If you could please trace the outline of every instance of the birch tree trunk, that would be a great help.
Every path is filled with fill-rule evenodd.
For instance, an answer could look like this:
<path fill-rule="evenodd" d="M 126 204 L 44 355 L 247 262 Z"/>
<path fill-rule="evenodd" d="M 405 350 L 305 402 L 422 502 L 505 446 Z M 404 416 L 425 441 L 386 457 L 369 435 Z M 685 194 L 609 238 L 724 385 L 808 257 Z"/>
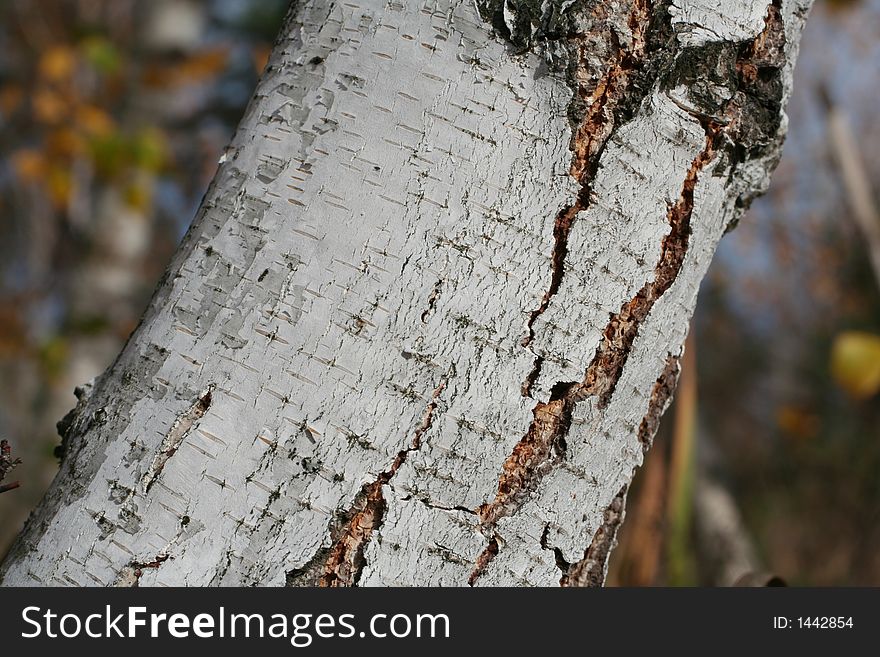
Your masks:
<path fill-rule="evenodd" d="M 110 370 L 79 392 L 80 402 L 61 424 L 66 454 L 58 477 L 3 564 L 2 583 L 100 585 L 601 585 L 629 486 L 674 388 L 681 349 L 699 285 L 719 239 L 766 184 L 780 151 L 793 61 L 809 0 L 618 0 L 391 0 L 295 1 L 262 80 L 190 230 L 136 332 Z"/>

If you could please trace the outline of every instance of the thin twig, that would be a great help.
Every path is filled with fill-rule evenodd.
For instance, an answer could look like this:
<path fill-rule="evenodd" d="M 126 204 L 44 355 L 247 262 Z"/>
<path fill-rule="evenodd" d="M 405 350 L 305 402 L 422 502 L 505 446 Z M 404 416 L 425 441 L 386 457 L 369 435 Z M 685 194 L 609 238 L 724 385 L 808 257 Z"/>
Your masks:
<path fill-rule="evenodd" d="M 880 215 L 853 130 L 844 113 L 833 101 L 827 89 L 821 86 L 819 92 L 820 98 L 827 109 L 829 141 L 833 156 L 837 164 L 846 193 L 847 202 L 852 212 L 853 217 L 863 236 L 878 285 L 880 285 Z"/>
<path fill-rule="evenodd" d="M 0 440 L 0 482 L 4 479 L 7 474 L 21 463 L 21 458 L 12 458 L 11 451 L 11 447 L 7 440 Z M 5 485 L 0 485 L 0 494 L 16 488 L 20 487 L 20 482 L 16 481 Z"/>

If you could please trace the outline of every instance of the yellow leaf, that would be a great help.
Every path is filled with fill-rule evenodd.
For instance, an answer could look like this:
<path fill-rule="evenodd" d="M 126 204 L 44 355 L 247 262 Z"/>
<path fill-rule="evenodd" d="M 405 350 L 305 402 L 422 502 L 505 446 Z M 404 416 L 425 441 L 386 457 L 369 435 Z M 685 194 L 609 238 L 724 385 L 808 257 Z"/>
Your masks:
<path fill-rule="evenodd" d="M 34 111 L 38 120 L 42 122 L 52 124 L 59 123 L 62 119 L 66 117 L 69 107 L 61 95 L 47 89 L 41 89 L 33 95 L 32 102 Z"/>
<path fill-rule="evenodd" d="M 101 108 L 91 105 L 84 105 L 76 108 L 76 122 L 86 134 L 94 136 L 103 136 L 111 133 L 114 129 L 114 122 L 111 116 Z"/>
<path fill-rule="evenodd" d="M 68 169 L 59 167 L 53 167 L 48 173 L 47 183 L 49 196 L 56 208 L 60 209 L 67 205 L 73 192 L 73 182 Z"/>
<path fill-rule="evenodd" d="M 12 155 L 12 161 L 15 172 L 21 180 L 28 182 L 33 182 L 39 180 L 44 174 L 46 166 L 46 161 L 42 153 L 33 149 L 22 149 Z"/>
<path fill-rule="evenodd" d="M 76 64 L 76 56 L 73 50 L 66 46 L 54 46 L 42 53 L 39 62 L 39 71 L 42 77 L 53 82 L 61 81 L 69 77 L 72 73 Z"/>
<path fill-rule="evenodd" d="M 854 397 L 860 399 L 868 398 L 880 390 L 880 336 L 864 332 L 848 331 L 838 335 L 832 347 L 831 362 L 831 372 L 838 384 Z"/>
<path fill-rule="evenodd" d="M 144 212 L 148 210 L 151 202 L 151 191 L 147 185 L 135 183 L 132 183 L 125 188 L 124 193 L 124 198 L 129 207 Z"/>

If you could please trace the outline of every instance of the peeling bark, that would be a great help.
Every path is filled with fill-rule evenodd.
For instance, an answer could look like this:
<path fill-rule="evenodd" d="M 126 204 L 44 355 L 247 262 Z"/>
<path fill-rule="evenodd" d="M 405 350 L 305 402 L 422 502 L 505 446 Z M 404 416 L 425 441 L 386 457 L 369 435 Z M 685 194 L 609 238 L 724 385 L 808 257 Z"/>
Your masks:
<path fill-rule="evenodd" d="M 145 569 L 158 569 L 169 557 L 166 553 L 158 556 L 150 562 L 142 563 L 137 561 L 133 561 L 120 571 L 114 586 L 121 587 L 129 587 L 133 588 L 139 586 L 140 579 Z"/>
<path fill-rule="evenodd" d="M 205 415 L 211 404 L 213 385 L 199 397 L 190 408 L 175 421 L 170 430 L 163 440 L 150 466 L 141 482 L 142 493 L 147 494 L 152 486 L 158 478 L 169 459 L 175 454 L 180 445 L 200 419 Z"/>
<path fill-rule="evenodd" d="M 634 469 L 640 465 L 674 388 L 680 354 L 699 284 L 718 241 L 763 189 L 778 158 L 786 124 L 784 108 L 808 0 L 677 2 L 641 0 L 385 2 L 305 0 L 292 6 L 262 80 L 192 226 L 138 328 L 113 366 L 90 386 L 63 424 L 65 458 L 55 483 L 0 570 L 3 584 L 253 585 L 594 585 L 602 583 Z"/>
<path fill-rule="evenodd" d="M 351 513 L 351 519 L 347 524 L 341 537 L 335 542 L 326 559 L 323 576 L 319 579 L 319 585 L 323 587 L 352 586 L 357 584 L 364 562 L 364 547 L 371 537 L 373 532 L 381 523 L 385 507 L 385 501 L 382 494 L 382 487 L 393 477 L 393 472 L 389 470 L 381 475 L 376 481 L 364 488 L 361 499 Z"/>

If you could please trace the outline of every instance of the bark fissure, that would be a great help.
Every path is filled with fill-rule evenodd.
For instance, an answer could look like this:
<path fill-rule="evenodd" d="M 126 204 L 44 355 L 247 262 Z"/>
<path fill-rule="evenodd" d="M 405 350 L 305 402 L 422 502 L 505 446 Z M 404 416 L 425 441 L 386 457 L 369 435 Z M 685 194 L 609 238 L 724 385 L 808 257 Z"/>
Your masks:
<path fill-rule="evenodd" d="M 499 541 L 497 536 L 492 536 L 489 540 L 487 546 L 478 557 L 476 561 L 473 569 L 468 578 L 468 585 L 472 587 L 498 553 L 500 548 Z"/>
<path fill-rule="evenodd" d="M 699 122 L 705 133 L 705 144 L 687 169 L 679 197 L 669 207 L 666 217 L 671 228 L 661 242 L 661 255 L 655 267 L 653 280 L 648 282 L 609 319 L 596 352 L 581 381 L 557 382 L 551 389 L 550 400 L 535 405 L 532 424 L 503 464 L 496 495 L 493 501 L 478 508 L 482 529 L 494 542 L 479 557 L 469 582 L 474 582 L 498 553 L 498 537 L 494 529 L 499 519 L 516 512 L 545 475 L 563 458 L 574 405 L 595 396 L 599 410 L 608 407 L 641 326 L 655 304 L 677 279 L 687 254 L 694 206 L 694 190 L 700 175 L 725 145 L 735 153 L 741 149 L 741 141 L 750 142 L 759 152 L 767 138 L 778 126 L 763 126 L 758 135 L 747 133 L 748 128 L 739 124 L 740 113 L 747 100 L 773 106 L 774 101 L 772 79 L 779 74 L 784 44 L 784 36 L 778 0 L 773 0 L 768 9 L 764 30 L 754 39 L 742 45 L 736 57 L 737 88 L 730 101 L 723 104 L 721 118 L 693 109 L 687 112 Z M 599 117 L 588 111 L 573 140 L 572 176 L 594 176 L 603 147 L 613 130 L 613 125 L 603 141 L 596 140 L 606 122 L 601 104 Z M 648 414 L 639 427 L 638 438 L 646 450 L 674 387 L 678 365 L 669 361 L 653 389 Z M 541 305 L 530 318 L 529 334 L 523 342 L 527 347 L 533 337 L 532 324 L 549 304 L 561 281 L 568 236 L 575 213 L 558 217 L 554 232 L 558 237 L 554 257 L 561 253 L 558 266 L 554 263 L 554 277 Z M 637 2 L 629 18 L 634 42 L 646 43 L 650 7 Z M 527 395 L 539 374 L 541 362 L 539 358 L 523 385 L 523 394 Z M 606 78 L 609 87 L 619 73 L 635 66 L 631 60 L 624 69 L 619 59 Z M 583 184 L 578 206 L 589 207 L 589 180 Z M 577 582 L 590 578 L 578 575 Z M 618 496 L 623 504 L 624 491 Z M 597 97 L 604 97 L 604 88 Z"/>
<path fill-rule="evenodd" d="M 427 308 L 421 313 L 420 319 L 422 323 L 427 323 L 429 317 L 433 311 L 437 300 L 439 298 L 442 288 L 442 280 L 438 280 L 434 286 L 427 300 Z"/>
<path fill-rule="evenodd" d="M 381 526 L 387 504 L 382 491 L 383 486 L 388 484 L 411 453 L 420 449 L 422 445 L 422 437 L 431 427 L 441 394 L 453 373 L 450 372 L 433 391 L 427 406 L 421 423 L 414 433 L 410 447 L 400 451 L 388 469 L 379 474 L 375 480 L 364 485 L 351 508 L 343 515 L 347 519 L 326 555 L 318 585 L 322 587 L 334 587 L 357 586 L 365 563 L 364 550 L 372 538 L 374 532 Z M 289 572 L 288 581 L 292 578 Z"/>
<path fill-rule="evenodd" d="M 705 147 L 693 160 L 686 174 L 679 198 L 671 205 L 667 214 L 670 230 L 662 240 L 661 255 L 656 267 L 653 281 L 646 283 L 633 298 L 623 304 L 620 311 L 611 317 L 603 332 L 603 338 L 581 382 L 558 382 L 551 392 L 551 401 L 560 400 L 572 404 L 590 397 L 597 397 L 600 409 L 607 406 L 626 363 L 640 326 L 660 297 L 672 286 L 680 271 L 686 255 L 691 231 L 691 220 L 694 204 L 694 190 L 700 173 L 715 157 L 723 137 L 722 127 L 717 122 L 709 121 L 704 124 L 706 135 Z"/>
<path fill-rule="evenodd" d="M 551 279 L 538 307 L 530 312 L 526 325 L 526 334 L 520 343 L 527 349 L 535 337 L 534 323 L 547 309 L 562 283 L 570 233 L 578 214 L 590 206 L 591 184 L 597 172 L 602 152 L 618 125 L 617 116 L 618 105 L 627 94 L 634 74 L 642 68 L 647 50 L 646 36 L 652 7 L 650 0 L 635 0 L 627 21 L 632 33 L 631 42 L 625 46 L 621 44 L 615 32 L 611 29 L 609 36 L 614 57 L 606 73 L 590 93 L 579 84 L 575 92 L 572 105 L 584 103 L 587 108 L 573 133 L 570 147 L 572 158 L 569 173 L 579 184 L 580 188 L 574 202 L 561 210 L 555 218 L 553 228 L 553 245 L 551 253 Z M 522 396 L 530 398 L 532 386 L 540 374 L 544 358 L 536 353 L 532 368 L 522 384 Z M 579 63 L 587 57 L 586 46 L 578 36 L 571 37 L 579 44 L 575 47 Z"/>
<path fill-rule="evenodd" d="M 540 545 L 543 550 L 552 551 L 556 565 L 560 572 L 563 576 L 567 573 L 571 565 L 565 558 L 561 549 L 550 545 L 549 541 L 550 523 L 546 524 L 540 540 Z"/>
<path fill-rule="evenodd" d="M 677 384 L 680 371 L 679 356 L 670 354 L 667 358 L 665 367 L 653 386 L 647 412 L 641 422 L 637 434 L 643 450 L 647 452 L 651 446 L 662 416 L 671 399 Z"/>
<path fill-rule="evenodd" d="M 209 386 L 208 390 L 201 395 L 186 411 L 177 418 L 163 440 L 150 466 L 141 481 L 141 487 L 143 494 L 147 493 L 161 474 L 168 461 L 175 453 L 197 423 L 207 412 L 211 405 L 213 386 Z"/>
<path fill-rule="evenodd" d="M 598 395 L 600 407 L 607 404 L 629 355 L 630 348 L 640 325 L 656 301 L 676 280 L 686 255 L 691 228 L 690 223 L 694 205 L 694 190 L 700 173 L 714 158 L 724 145 L 731 156 L 733 170 L 744 148 L 753 156 L 761 156 L 777 137 L 780 100 L 779 76 L 784 60 L 785 39 L 780 0 L 773 0 L 767 10 L 764 29 L 752 40 L 742 45 L 736 57 L 737 86 L 729 101 L 723 104 L 721 118 L 691 109 L 687 110 L 703 127 L 706 137 L 705 146 L 692 163 L 684 182 L 681 195 L 669 211 L 670 231 L 663 241 L 661 258 L 657 266 L 654 281 L 643 288 L 606 327 L 602 344 L 591 365 L 584 382 L 589 384 L 580 394 Z M 603 523 L 594 536 L 581 561 L 571 565 L 560 581 L 560 586 L 603 586 L 607 570 L 608 555 L 615 545 L 618 529 L 623 520 L 627 487 L 625 486 L 605 511 Z M 662 415 L 674 392 L 679 372 L 679 357 L 669 354 L 663 370 L 653 386 L 648 409 L 639 427 L 637 436 L 645 452 L 649 449 Z M 750 105 L 763 107 L 771 118 L 769 122 L 753 126 L 743 124 L 743 109 Z M 590 370 L 597 366 L 596 372 L 605 374 L 604 385 L 598 376 L 590 378 Z"/>
<path fill-rule="evenodd" d="M 585 551 L 583 559 L 566 567 L 559 582 L 561 587 L 578 586 L 598 587 L 603 586 L 607 572 L 608 557 L 616 543 L 618 532 L 624 518 L 627 486 L 624 486 L 604 512 L 602 524 L 594 535 L 589 547 Z"/>
<path fill-rule="evenodd" d="M 622 45 L 613 29 L 609 33 L 613 58 L 607 70 L 590 93 L 578 85 L 571 105 L 586 104 L 586 110 L 574 129 L 570 146 L 572 157 L 569 173 L 581 186 L 573 204 L 563 209 L 556 217 L 553 230 L 554 244 L 551 256 L 551 282 L 538 307 L 530 313 L 522 346 L 528 348 L 534 338 L 534 324 L 550 305 L 562 282 L 570 232 L 578 213 L 589 208 L 591 199 L 591 185 L 598 169 L 603 150 L 620 123 L 617 113 L 625 98 L 628 105 L 639 104 L 649 92 L 651 84 L 636 85 L 637 98 L 626 98 L 636 75 L 645 64 L 653 9 L 651 0 L 635 0 L 627 20 L 632 36 L 628 46 Z M 554 466 L 564 460 L 567 435 L 574 403 L 590 395 L 588 387 L 595 387 L 591 378 L 598 378 L 599 361 L 597 357 L 588 369 L 583 384 L 559 382 L 552 388 L 550 401 L 537 403 L 533 409 L 533 420 L 525 436 L 519 441 L 503 464 L 496 495 L 493 501 L 478 508 L 481 530 L 491 537 L 469 579 L 471 586 L 499 551 L 498 542 L 494 527 L 500 518 L 513 512 Z M 533 366 L 522 385 L 522 396 L 530 398 L 532 387 L 539 377 L 544 357 L 536 354 Z M 581 66 L 586 56 L 587 41 L 576 39 L 577 65 Z"/>
<path fill-rule="evenodd" d="M 606 407 L 622 373 L 640 325 L 656 302 L 669 288 L 676 279 L 685 257 L 690 233 L 690 220 L 693 209 L 693 193 L 699 174 L 715 155 L 722 135 L 720 125 L 711 122 L 706 124 L 706 143 L 687 171 L 680 196 L 667 213 L 671 231 L 663 239 L 660 259 L 656 267 L 654 280 L 647 284 L 611 318 L 603 333 L 603 339 L 581 382 L 561 382 L 554 385 L 549 402 L 539 402 L 533 409 L 533 420 L 525 436 L 519 441 L 503 464 L 496 495 L 492 502 L 479 507 L 478 512 L 484 531 L 492 531 L 499 519 L 516 511 L 543 478 L 565 456 L 565 439 L 568 433 L 575 404 L 590 397 L 597 397 L 600 409 Z"/>

